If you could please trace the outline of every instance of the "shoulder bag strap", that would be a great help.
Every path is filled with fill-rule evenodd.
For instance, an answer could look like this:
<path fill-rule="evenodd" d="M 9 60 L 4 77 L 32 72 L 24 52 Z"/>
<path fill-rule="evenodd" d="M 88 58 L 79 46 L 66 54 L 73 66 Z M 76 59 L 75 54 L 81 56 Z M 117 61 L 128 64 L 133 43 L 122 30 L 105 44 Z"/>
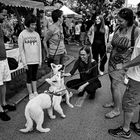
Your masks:
<path fill-rule="evenodd" d="M 61 41 L 61 34 L 60 37 L 58 38 L 60 38 L 55 52 L 53 56 L 53 60 L 55 56 L 59 46 Z"/>
<path fill-rule="evenodd" d="M 131 47 L 134 47 L 135 43 L 135 36 L 134 38 L 135 30 L 136 26 L 134 25 L 133 25 L 131 33 Z"/>

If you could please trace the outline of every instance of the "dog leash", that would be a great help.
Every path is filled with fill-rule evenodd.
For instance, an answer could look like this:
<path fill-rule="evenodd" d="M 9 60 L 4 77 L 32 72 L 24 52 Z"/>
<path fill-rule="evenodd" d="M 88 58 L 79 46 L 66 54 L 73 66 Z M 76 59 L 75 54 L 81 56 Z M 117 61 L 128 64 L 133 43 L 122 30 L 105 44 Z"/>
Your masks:
<path fill-rule="evenodd" d="M 110 72 L 104 73 L 103 75 L 99 75 L 95 77 L 85 81 L 77 84 L 73 86 L 69 87 L 72 88 L 79 85 L 84 84 L 86 82 L 90 82 L 90 81 L 100 77 L 102 77 L 106 75 L 108 75 L 113 72 L 121 70 L 122 69 L 117 70 L 119 69 L 116 69 Z M 61 90 L 57 92 L 53 93 L 55 92 L 50 92 L 50 94 L 52 94 L 56 96 L 62 96 L 65 94 L 56 94 L 58 93 L 66 90 L 67 89 L 62 89 L 64 90 Z M 87 70 L 88 71 L 94 68 L 95 68 L 96 65 L 97 67 L 98 63 L 99 65 L 105 55 L 104 53 L 104 55 L 100 61 L 94 66 Z M 77 73 L 73 75 L 72 76 L 72 77 L 81 73 L 83 73 L 87 71 L 82 71 L 84 72 Z M 124 85 L 127 85 L 125 84 L 124 83 L 124 82 L 117 80 L 118 81 Z M 127 54 L 126 59 L 130 54 L 131 52 L 130 50 L 130 53 Z M 131 50 L 132 48 L 133 47 L 128 48 Z"/>
<path fill-rule="evenodd" d="M 86 81 L 80 83 L 71 87 L 72 88 L 79 85 L 84 84 L 86 82 L 88 82 L 94 79 L 107 75 L 115 71 L 118 71 L 118 69 L 116 69 L 110 72 L 108 72 L 102 75 L 98 75 L 98 76 L 90 79 Z M 103 59 L 103 58 L 105 55 L 105 53 L 101 60 L 94 66 L 87 70 L 79 73 L 79 72 L 73 75 L 72 76 L 72 77 L 76 75 L 80 75 L 78 74 L 83 73 L 90 70 L 94 68 L 99 64 L 100 64 L 100 63 Z M 133 49 L 133 47 L 129 47 L 128 51 L 130 51 L 126 56 L 124 60 L 127 59 L 128 56 L 132 53 Z M 127 85 L 122 82 L 118 80 L 116 80 L 125 85 Z"/>

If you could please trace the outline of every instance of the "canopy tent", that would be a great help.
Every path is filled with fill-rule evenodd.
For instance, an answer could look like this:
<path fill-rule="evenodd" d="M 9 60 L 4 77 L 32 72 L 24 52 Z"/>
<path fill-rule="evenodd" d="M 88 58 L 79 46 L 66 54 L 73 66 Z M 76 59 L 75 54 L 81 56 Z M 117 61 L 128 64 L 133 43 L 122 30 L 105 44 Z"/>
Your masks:
<path fill-rule="evenodd" d="M 44 10 L 44 3 L 35 1 L 27 0 L 0 0 L 0 3 L 2 3 L 6 5 L 7 6 L 22 7 L 32 8 L 36 8 L 42 10 Z"/>
<path fill-rule="evenodd" d="M 77 17 L 81 18 L 83 16 L 81 15 L 80 15 L 70 9 L 64 5 L 59 9 L 63 11 L 63 13 L 65 16 L 74 15 L 74 17 L 76 17 L 79 18 Z"/>
<path fill-rule="evenodd" d="M 136 7 L 139 2 L 140 4 L 140 1 L 138 0 L 127 0 L 127 4 L 128 6 L 132 5 L 132 6 Z"/>
<path fill-rule="evenodd" d="M 44 11 L 52 11 L 56 9 L 56 7 L 52 6 L 45 6 L 44 9 Z"/>

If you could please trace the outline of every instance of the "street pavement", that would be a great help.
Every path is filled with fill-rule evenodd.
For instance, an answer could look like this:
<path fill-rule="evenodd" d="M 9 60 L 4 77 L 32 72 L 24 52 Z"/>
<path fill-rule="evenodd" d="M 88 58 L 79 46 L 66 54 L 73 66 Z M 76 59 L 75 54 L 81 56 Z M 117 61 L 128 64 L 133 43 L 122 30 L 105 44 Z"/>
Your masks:
<path fill-rule="evenodd" d="M 25 134 L 19 132 L 19 129 L 23 128 L 25 124 L 24 109 L 28 101 L 27 92 L 26 90 L 21 91 L 21 93 L 19 93 L 19 97 L 15 97 L 10 100 L 10 102 L 14 102 L 18 103 L 17 106 L 17 111 L 13 112 L 9 112 L 7 113 L 11 116 L 11 120 L 8 122 L 4 122 L 0 120 L 0 140 L 119 140 L 117 139 L 122 140 L 120 138 L 116 138 L 109 135 L 107 131 L 111 128 L 115 128 L 121 125 L 123 120 L 122 112 L 120 116 L 110 120 L 111 119 L 106 119 L 103 115 L 112 109 L 106 109 L 102 107 L 106 102 L 111 101 L 110 84 L 110 82 L 107 74 L 99 78 L 100 79 L 102 84 L 102 88 L 98 89 L 96 93 L 96 96 L 94 100 L 89 100 L 87 95 L 86 94 L 82 97 L 77 97 L 77 92 L 73 90 L 74 95 L 71 100 L 71 102 L 74 106 L 74 108 L 73 109 L 68 107 L 69 106 L 64 103 L 62 103 L 62 107 L 66 116 L 65 120 L 61 118 L 60 115 L 55 112 L 53 113 L 57 116 L 55 120 L 53 120 L 49 119 L 48 115 L 46 110 L 44 110 L 45 119 L 43 125 L 43 127 L 47 127 L 51 129 L 50 132 L 46 133 L 39 133 L 36 129 L 35 131 L 35 126 L 34 124 L 34 129 L 32 132 Z M 70 59 L 69 63 L 66 68 L 66 72 L 70 71 L 74 63 L 74 61 L 78 56 L 78 52 L 80 48 L 80 47 L 73 44 L 69 45 L 67 45 L 67 47 L 68 55 L 71 56 Z M 40 93 L 47 89 L 49 84 L 45 83 L 40 86 L 38 90 L 39 92 Z M 138 140 L 140 139 L 139 135 L 138 137 L 133 131 L 131 140 Z M 133 121 L 136 121 L 138 116 L 138 111 L 137 111 Z M 125 87 L 123 85 L 122 87 L 122 91 L 124 91 Z M 66 81 L 70 80 L 70 77 L 65 79 Z M 71 78 L 75 78 L 79 75 L 75 75 L 77 76 Z M 19 99 L 22 98 L 22 100 Z M 106 66 L 107 68 L 107 63 Z"/>

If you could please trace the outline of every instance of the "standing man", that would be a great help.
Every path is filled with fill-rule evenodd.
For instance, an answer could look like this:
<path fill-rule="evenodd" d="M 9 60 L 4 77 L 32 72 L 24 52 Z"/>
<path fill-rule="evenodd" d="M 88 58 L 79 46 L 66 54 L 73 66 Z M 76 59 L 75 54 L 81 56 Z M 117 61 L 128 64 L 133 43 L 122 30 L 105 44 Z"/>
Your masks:
<path fill-rule="evenodd" d="M 6 102 L 6 87 L 5 82 L 9 81 L 11 80 L 11 76 L 9 68 L 8 63 L 6 56 L 6 52 L 4 44 L 4 37 L 3 32 L 1 26 L 2 21 L 3 23 L 4 17 L 4 13 L 0 12 L 0 119 L 4 121 L 9 121 L 10 119 L 10 117 L 6 114 L 5 110 L 13 111 L 16 110 L 16 107 L 8 104 Z"/>
<path fill-rule="evenodd" d="M 61 10 L 57 9 L 52 12 L 52 17 L 53 23 L 49 28 L 46 33 L 44 38 L 43 41 L 44 46 L 47 53 L 47 57 L 53 59 L 55 64 L 64 64 L 65 56 L 67 53 L 64 42 L 64 38 L 62 25 L 63 21 L 63 12 Z M 49 42 L 49 46 L 48 47 L 47 41 Z"/>

